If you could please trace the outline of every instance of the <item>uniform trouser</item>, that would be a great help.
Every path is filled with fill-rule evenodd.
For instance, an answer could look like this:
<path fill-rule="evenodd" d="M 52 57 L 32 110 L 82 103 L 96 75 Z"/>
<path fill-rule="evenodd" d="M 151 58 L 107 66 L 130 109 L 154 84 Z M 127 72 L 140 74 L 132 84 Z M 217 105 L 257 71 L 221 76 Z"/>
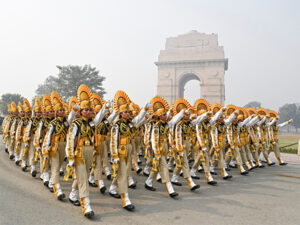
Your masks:
<path fill-rule="evenodd" d="M 25 148 L 24 144 L 22 144 L 21 155 L 21 159 L 22 161 L 26 160 L 24 161 L 29 162 L 29 165 L 33 165 L 35 150 L 33 146 L 32 140 L 29 144 L 29 148 L 27 152 L 27 154 L 26 152 L 24 156 L 24 152 Z"/>
<path fill-rule="evenodd" d="M 237 147 L 236 146 L 233 150 L 231 147 L 232 154 L 230 157 L 228 153 L 230 152 L 227 152 L 225 159 L 225 163 L 228 164 L 229 164 L 232 158 L 233 157 L 234 157 L 237 163 L 237 165 L 242 166 L 243 164 L 240 152 L 240 149 Z"/>
<path fill-rule="evenodd" d="M 218 158 L 216 159 L 214 158 L 213 166 L 214 164 L 214 166 L 218 166 L 219 169 L 224 169 L 224 161 L 225 163 L 224 156 L 224 149 L 220 149 L 217 153 L 218 154 Z M 212 152 L 216 151 L 213 147 L 212 149 Z"/>
<path fill-rule="evenodd" d="M 29 150 L 28 154 L 29 152 L 28 158 L 29 156 L 29 163 L 31 166 L 35 166 L 37 163 L 38 162 L 34 162 L 35 156 L 35 152 L 36 152 L 34 147 L 33 145 L 33 141 L 32 143 L 31 141 Z"/>
<path fill-rule="evenodd" d="M 72 185 L 72 191 L 73 189 L 78 190 L 78 181 L 77 177 L 75 178 L 74 179 Z"/>
<path fill-rule="evenodd" d="M 109 143 L 107 146 L 106 139 L 103 143 L 102 159 L 102 164 L 103 168 L 108 167 L 109 165 L 108 155 Z"/>
<path fill-rule="evenodd" d="M 158 171 L 154 172 L 152 169 L 149 176 L 152 180 L 155 180 L 158 172 L 159 172 L 161 176 L 162 182 L 164 184 L 170 181 L 169 173 L 168 168 L 166 161 L 165 156 L 162 156 L 159 161 L 158 168 L 157 166 Z"/>
<path fill-rule="evenodd" d="M 93 155 L 93 148 L 89 146 L 84 146 L 83 149 L 83 162 L 79 162 L 77 163 L 75 159 L 75 175 L 76 177 L 72 185 L 72 188 L 80 190 L 79 191 L 79 197 L 81 198 L 88 197 L 89 195 L 89 187 L 88 180 L 89 168 L 91 167 Z"/>
<path fill-rule="evenodd" d="M 241 149 L 241 151 L 240 151 L 243 163 L 245 163 L 250 159 L 248 159 L 246 151 L 245 146 L 242 146 Z"/>
<path fill-rule="evenodd" d="M 15 151 L 15 156 L 17 152 L 20 152 L 16 155 L 19 155 L 20 159 L 20 160 L 25 161 L 27 161 L 28 157 L 28 151 L 24 157 L 24 153 L 25 147 L 24 143 L 21 143 L 19 147 L 18 146 L 19 150 Z"/>
<path fill-rule="evenodd" d="M 277 159 L 281 157 L 280 152 L 280 148 L 279 150 L 278 144 L 274 144 L 273 146 L 274 146 L 273 150 L 275 155 Z M 269 151 L 268 154 L 269 154 L 273 151 Z"/>
<path fill-rule="evenodd" d="M 206 173 L 210 172 L 209 154 L 207 151 L 202 151 L 203 153 L 204 161 L 202 161 L 202 166 L 205 172 Z M 195 158 L 194 158 L 195 160 L 192 167 L 193 169 L 197 170 L 201 162 L 201 157 L 202 153 L 200 152 L 201 150 L 195 152 Z"/>
<path fill-rule="evenodd" d="M 15 143 L 13 139 L 10 137 L 9 137 L 7 141 L 8 143 L 8 148 L 9 154 L 15 155 L 14 154 L 14 150 L 15 144 L 13 143 Z"/>
<path fill-rule="evenodd" d="M 128 165 L 131 166 L 131 161 L 130 157 L 124 158 L 121 157 L 120 160 L 117 172 L 117 177 L 113 179 L 112 184 L 118 186 L 119 192 L 121 194 L 129 193 L 128 192 Z M 131 151 L 132 145 L 131 147 L 130 143 L 128 146 L 127 144 L 127 156 Z"/>
<path fill-rule="evenodd" d="M 127 148 L 127 156 L 126 161 L 127 163 L 126 162 L 127 170 L 127 175 L 128 177 L 132 177 L 131 164 L 132 166 L 132 153 L 133 149 L 132 144 L 130 144 L 126 146 L 131 146 Z"/>
<path fill-rule="evenodd" d="M 170 157 L 169 158 L 169 165 L 173 165 L 175 161 L 175 154 L 171 153 Z"/>
<path fill-rule="evenodd" d="M 181 168 L 178 168 L 178 163 L 179 163 L 177 159 L 176 165 L 176 169 L 175 167 L 173 175 L 174 174 L 178 176 L 179 175 L 181 170 L 182 170 L 184 178 L 187 179 L 185 178 L 189 178 L 191 177 L 190 172 L 190 170 L 187 157 L 188 151 L 190 147 L 190 142 L 188 141 L 184 141 L 183 145 L 185 145 L 183 159 L 181 163 Z"/>
<path fill-rule="evenodd" d="M 139 135 L 135 137 L 136 152 L 136 158 L 138 158 L 138 154 L 141 147 L 141 135 L 140 137 Z"/>
<path fill-rule="evenodd" d="M 17 145 L 16 141 L 12 141 L 14 142 L 14 155 L 20 158 L 18 159 L 21 159 L 21 152 L 24 146 L 22 146 L 22 143 L 18 144 Z"/>
<path fill-rule="evenodd" d="M 147 155 L 146 166 L 150 168 L 151 168 L 153 160 L 153 153 L 152 155 L 153 150 L 152 149 L 148 149 L 147 151 Z"/>
<path fill-rule="evenodd" d="M 95 180 L 99 180 L 103 179 L 102 172 L 102 171 L 105 167 L 105 154 L 107 160 L 107 150 L 105 141 L 99 143 L 100 147 L 99 153 L 97 154 L 96 159 L 94 170 L 94 176 Z"/>
<path fill-rule="evenodd" d="M 190 148 L 188 150 L 188 159 L 192 159 L 191 158 L 195 160 L 195 159 L 197 152 L 195 148 L 195 145 L 190 145 Z"/>
<path fill-rule="evenodd" d="M 281 163 L 282 163 L 280 152 L 278 145 L 279 144 L 274 144 L 273 147 L 273 149 L 275 156 L 280 164 Z M 264 157 L 269 164 L 269 154 L 273 151 L 271 150 L 265 150 L 263 153 Z"/>
<path fill-rule="evenodd" d="M 41 151 L 39 152 L 40 164 L 40 173 L 42 173 L 42 168 L 44 160 L 44 158 Z M 46 165 L 43 172 L 44 172 L 48 173 L 49 171 L 49 164 L 46 164 Z"/>
<path fill-rule="evenodd" d="M 132 149 L 130 156 L 131 158 L 133 167 L 136 172 L 137 158 L 137 140 L 135 136 L 131 141 Z"/>
<path fill-rule="evenodd" d="M 248 161 L 251 160 L 251 162 L 253 158 L 251 153 L 251 149 L 249 145 L 245 145 L 245 149 L 248 160 Z"/>
<path fill-rule="evenodd" d="M 60 142 L 58 145 L 58 147 L 54 155 L 52 156 L 51 157 L 52 152 L 50 152 L 50 158 L 51 174 L 51 180 L 53 184 L 59 183 L 60 175 L 60 168 L 62 165 L 64 161 L 65 155 L 65 147 L 66 143 L 64 142 Z"/>
<path fill-rule="evenodd" d="M 251 153 L 253 158 L 256 162 L 259 160 L 259 147 L 254 145 L 255 152 L 254 150 L 253 152 L 252 146 L 248 147 L 251 149 Z"/>

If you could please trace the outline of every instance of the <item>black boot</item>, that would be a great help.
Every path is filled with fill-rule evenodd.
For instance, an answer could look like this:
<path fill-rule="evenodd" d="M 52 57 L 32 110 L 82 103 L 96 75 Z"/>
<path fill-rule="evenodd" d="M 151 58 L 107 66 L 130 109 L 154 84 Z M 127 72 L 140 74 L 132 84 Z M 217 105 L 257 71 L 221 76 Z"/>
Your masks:
<path fill-rule="evenodd" d="M 172 198 L 176 198 L 178 195 L 178 193 L 174 192 L 168 195 Z"/>
<path fill-rule="evenodd" d="M 84 216 L 90 219 L 94 216 L 94 212 L 92 211 L 85 213 Z"/>
<path fill-rule="evenodd" d="M 145 183 L 145 188 L 148 190 L 152 191 L 156 191 L 156 188 L 153 187 L 148 185 Z"/>
<path fill-rule="evenodd" d="M 101 194 L 104 194 L 106 190 L 106 187 L 104 186 L 101 188 L 100 189 Z"/>
<path fill-rule="evenodd" d="M 115 198 L 120 199 L 121 197 L 118 193 L 114 194 L 110 192 L 109 191 L 109 195 Z"/>
<path fill-rule="evenodd" d="M 210 181 L 206 183 L 213 186 L 215 186 L 217 185 L 217 182 L 215 181 Z"/>
<path fill-rule="evenodd" d="M 74 201 L 69 198 L 69 201 L 75 206 L 80 206 L 81 205 L 79 200 L 76 200 Z"/>
<path fill-rule="evenodd" d="M 198 185 L 193 186 L 191 189 L 191 191 L 193 191 L 200 188 L 200 185 L 196 184 Z"/>
<path fill-rule="evenodd" d="M 129 211 L 134 211 L 135 207 L 135 206 L 131 204 L 129 205 L 128 205 L 124 207 L 123 208 Z"/>

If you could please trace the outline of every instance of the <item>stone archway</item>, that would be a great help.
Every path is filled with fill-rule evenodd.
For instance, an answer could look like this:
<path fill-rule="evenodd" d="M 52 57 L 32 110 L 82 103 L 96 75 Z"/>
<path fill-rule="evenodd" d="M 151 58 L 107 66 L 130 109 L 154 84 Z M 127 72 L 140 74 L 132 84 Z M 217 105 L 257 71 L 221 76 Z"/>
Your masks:
<path fill-rule="evenodd" d="M 194 31 L 175 37 L 168 38 L 165 45 L 165 49 L 161 50 L 157 62 L 155 62 L 158 68 L 158 72 L 157 95 L 158 95 L 164 98 L 171 104 L 179 97 L 183 97 L 184 85 L 191 79 L 196 79 L 200 80 L 201 94 L 200 93 L 201 98 L 205 98 L 210 104 L 217 102 L 224 106 L 225 98 L 225 84 L 224 82 L 225 72 L 228 68 L 228 60 L 224 56 L 224 52 L 223 47 L 218 45 L 218 38 L 217 34 L 212 34 L 208 35 Z"/>
<path fill-rule="evenodd" d="M 184 98 L 184 93 L 186 84 L 190 81 L 192 80 L 196 80 L 200 82 L 201 82 L 199 77 L 197 75 L 193 74 L 184 74 L 180 79 L 178 83 L 179 87 L 178 85 L 178 94 L 179 98 Z M 199 93 L 199 97 L 201 94 L 202 93 Z"/>

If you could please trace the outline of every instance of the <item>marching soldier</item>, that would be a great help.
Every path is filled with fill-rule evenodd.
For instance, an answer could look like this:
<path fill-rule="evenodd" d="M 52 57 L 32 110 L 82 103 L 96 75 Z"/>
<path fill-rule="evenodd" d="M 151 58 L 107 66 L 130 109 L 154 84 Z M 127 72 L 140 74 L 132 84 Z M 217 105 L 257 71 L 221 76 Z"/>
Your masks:
<path fill-rule="evenodd" d="M 14 127 L 17 121 L 18 115 L 18 113 L 17 108 L 15 102 L 11 102 L 11 103 L 8 108 L 10 113 L 10 115 L 6 123 L 5 124 L 3 133 L 4 141 L 5 144 L 9 154 L 9 157 L 12 161 L 14 157 L 14 138 L 15 137 L 11 136 L 11 128 L 13 125 Z"/>
<path fill-rule="evenodd" d="M 55 117 L 55 113 L 52 107 L 51 101 L 51 97 L 49 95 L 45 94 L 43 97 L 42 102 L 42 106 L 43 116 L 34 135 L 34 140 L 33 140 L 35 151 L 38 152 L 40 160 L 40 174 L 41 174 L 40 178 L 43 179 L 43 182 L 46 187 L 48 187 L 50 178 L 49 175 L 49 166 L 46 162 L 43 156 L 42 151 L 42 146 L 48 127 L 50 123 L 54 118 Z"/>
<path fill-rule="evenodd" d="M 170 197 L 174 198 L 178 195 L 174 190 L 172 185 L 170 181 L 169 173 L 167 163 L 165 157 L 168 151 L 168 139 L 169 133 L 167 123 L 167 117 L 166 113 L 167 113 L 169 109 L 169 105 L 163 98 L 159 97 L 154 97 L 151 101 L 151 110 L 158 118 L 158 120 L 153 127 L 151 137 L 152 148 L 154 154 L 152 166 L 152 169 L 148 178 L 145 183 L 145 188 L 151 191 L 157 190 L 153 186 L 153 180 L 156 179 L 157 173 L 160 172 L 162 183 L 166 185 L 166 188 Z"/>
<path fill-rule="evenodd" d="M 68 166 L 72 168 L 73 166 L 75 169 L 76 179 L 79 184 L 72 186 L 72 192 L 78 191 L 78 193 L 83 214 L 88 218 L 95 216 L 90 204 L 89 191 L 88 175 L 89 177 L 89 168 L 91 167 L 94 153 L 95 143 L 95 127 L 97 127 L 103 118 L 106 112 L 104 111 L 99 112 L 94 119 L 94 107 L 92 94 L 90 90 L 87 86 L 83 84 L 78 88 L 77 95 L 78 100 L 80 107 L 80 117 L 74 120 L 70 129 L 70 133 L 68 137 L 68 158 L 69 162 Z"/>
<path fill-rule="evenodd" d="M 195 103 L 195 108 L 197 111 L 198 116 L 196 120 L 192 122 L 196 123 L 196 138 L 197 136 L 196 149 L 195 160 L 191 170 L 191 175 L 193 179 L 196 175 L 196 172 L 199 166 L 200 162 L 201 162 L 204 170 L 207 182 L 210 185 L 216 185 L 217 183 L 213 178 L 210 172 L 209 149 L 210 151 L 211 146 L 210 127 L 211 129 L 210 122 L 211 117 L 210 119 L 211 114 L 210 110 L 210 106 L 206 100 L 204 99 L 198 99 Z"/>
<path fill-rule="evenodd" d="M 65 199 L 65 195 L 62 191 L 61 186 L 59 181 L 60 179 L 60 169 L 64 160 L 65 156 L 66 136 L 69 126 L 69 124 L 65 116 L 65 111 L 64 104 L 60 97 L 54 90 L 51 94 L 51 102 L 53 109 L 55 112 L 55 119 L 51 121 L 44 139 L 42 147 L 42 151 L 45 163 L 49 162 L 51 169 L 51 184 L 53 185 L 53 189 L 55 197 L 59 200 Z"/>
<path fill-rule="evenodd" d="M 216 103 L 212 105 L 212 111 L 213 115 L 215 115 L 213 120 L 217 121 L 215 123 L 214 121 L 210 124 L 213 124 L 211 129 L 212 147 L 211 152 L 211 156 L 213 153 L 213 163 L 211 164 L 215 165 L 217 164 L 220 170 L 222 177 L 226 180 L 232 178 L 232 176 L 228 174 L 224 167 L 224 150 L 226 142 L 226 126 L 224 120 L 223 114 L 226 110 L 220 106 L 220 105 Z"/>
<path fill-rule="evenodd" d="M 25 149 L 29 149 L 27 154 L 24 149 L 24 153 L 23 156 L 26 160 L 26 157 L 29 157 L 29 163 L 31 167 L 31 171 L 32 177 L 36 177 L 37 172 L 36 167 L 36 165 L 38 161 L 39 156 L 39 152 L 35 150 L 33 140 L 34 135 L 39 125 L 41 119 L 42 113 L 42 106 L 39 97 L 35 97 L 34 110 L 34 115 L 30 120 L 25 130 L 24 138 L 25 148 Z"/>
<path fill-rule="evenodd" d="M 115 95 L 114 102 L 114 108 L 119 114 L 120 119 L 116 121 L 112 128 L 111 133 L 111 141 L 110 146 L 111 154 L 113 158 L 113 180 L 109 190 L 109 194 L 114 197 L 122 199 L 122 207 L 129 211 L 134 211 L 135 207 L 131 202 L 129 198 L 128 191 L 128 166 L 131 166 L 131 159 L 130 155 L 132 150 L 131 139 L 132 138 L 133 126 L 130 121 L 130 117 L 129 108 L 130 100 L 126 93 L 122 91 L 118 91 Z M 120 195 L 116 192 L 118 187 Z"/>
<path fill-rule="evenodd" d="M 268 112 L 271 118 L 271 121 L 266 125 L 268 126 L 269 142 L 270 147 L 268 153 L 268 154 L 272 151 L 274 151 L 274 153 L 278 161 L 279 165 L 283 166 L 286 165 L 288 164 L 282 160 L 280 155 L 280 151 L 278 145 L 278 141 L 277 134 L 280 128 L 292 123 L 293 121 L 292 119 L 290 120 L 277 125 L 277 121 L 279 120 L 279 115 L 274 111 L 272 110 L 268 111 Z"/>
<path fill-rule="evenodd" d="M 16 131 L 16 141 L 15 156 L 17 156 L 18 160 L 22 161 L 21 169 L 25 172 L 27 167 L 27 155 L 29 148 L 28 144 L 25 145 L 23 137 L 24 137 L 25 133 L 26 126 L 27 126 L 30 120 L 32 113 L 32 109 L 29 102 L 25 97 L 23 100 L 23 107 L 19 101 L 19 106 L 18 106 L 21 119 L 18 124 Z"/>
<path fill-rule="evenodd" d="M 110 127 L 109 122 L 105 119 L 100 122 L 98 126 L 95 127 L 95 151 L 93 162 L 94 160 L 94 168 L 92 169 L 89 181 L 92 181 L 94 176 L 94 179 L 101 193 L 104 194 L 106 190 L 106 189 L 102 175 L 102 170 L 104 170 L 107 175 L 107 176 L 110 180 L 111 174 L 108 165 L 107 151 L 105 139 L 109 131 Z M 108 106 L 107 108 L 106 103 L 98 94 L 94 93 L 93 94 L 93 98 L 95 109 L 95 113 L 99 113 L 102 108 L 104 114 L 108 111 Z"/>
<path fill-rule="evenodd" d="M 175 116 L 181 112 L 182 116 L 179 121 L 175 126 L 175 146 L 178 154 L 176 163 L 176 167 L 173 173 L 172 179 L 171 180 L 172 184 L 180 186 L 183 185 L 179 181 L 179 175 L 182 169 L 183 176 L 187 181 L 189 189 L 192 191 L 200 188 L 200 185 L 194 183 L 191 177 L 190 170 L 187 157 L 188 151 L 190 147 L 190 141 L 189 139 L 191 135 L 191 131 L 192 125 L 189 119 L 190 115 L 189 110 L 193 108 L 185 99 L 179 98 L 174 102 L 174 108 Z"/>
<path fill-rule="evenodd" d="M 245 175 L 249 172 L 245 170 L 243 166 L 243 163 L 240 152 L 242 147 L 239 134 L 240 133 L 238 121 L 238 115 L 237 108 L 233 105 L 229 105 L 228 104 L 226 113 L 228 117 L 227 123 L 227 140 L 229 144 L 229 148 L 227 154 L 225 158 L 225 165 L 228 165 L 233 155 L 237 163 L 239 171 L 241 175 Z"/>

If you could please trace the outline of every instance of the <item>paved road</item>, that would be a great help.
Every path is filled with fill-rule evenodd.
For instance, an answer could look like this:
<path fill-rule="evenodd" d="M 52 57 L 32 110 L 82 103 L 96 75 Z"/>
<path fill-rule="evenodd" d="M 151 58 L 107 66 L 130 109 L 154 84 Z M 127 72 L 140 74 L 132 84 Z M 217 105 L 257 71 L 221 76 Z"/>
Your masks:
<path fill-rule="evenodd" d="M 137 176 L 138 186 L 137 190 L 130 190 L 130 196 L 137 209 L 133 214 L 122 209 L 120 200 L 111 198 L 108 194 L 102 196 L 94 187 L 91 192 L 91 202 L 96 215 L 94 219 L 90 221 L 82 216 L 80 207 L 76 207 L 67 202 L 61 202 L 55 199 L 53 194 L 46 189 L 38 178 L 33 179 L 29 173 L 25 173 L 11 161 L 3 150 L 3 145 L 0 146 L 0 225 L 6 225 L 49 224 L 53 225 L 66 224 L 133 224 L 143 225 L 166 224 L 178 225 L 186 224 L 221 225 L 225 224 L 238 225 L 262 224 L 267 225 L 285 224 L 292 225 L 300 224 L 300 165 L 289 165 L 285 167 L 275 166 L 256 170 L 246 177 L 239 176 L 236 170 L 230 173 L 235 177 L 230 181 L 222 181 L 219 176 L 215 176 L 220 184 L 216 187 L 208 186 L 202 178 L 199 182 L 201 186 L 200 190 L 193 193 L 189 191 L 184 181 L 185 187 L 175 187 L 180 195 L 178 201 L 168 198 L 163 185 L 156 183 L 155 187 L 159 188 L 155 193 L 144 190 L 143 184 L 145 177 Z M 70 183 L 62 182 L 63 191 L 68 195 L 70 190 Z M 107 187 L 110 182 L 106 181 Z"/>

